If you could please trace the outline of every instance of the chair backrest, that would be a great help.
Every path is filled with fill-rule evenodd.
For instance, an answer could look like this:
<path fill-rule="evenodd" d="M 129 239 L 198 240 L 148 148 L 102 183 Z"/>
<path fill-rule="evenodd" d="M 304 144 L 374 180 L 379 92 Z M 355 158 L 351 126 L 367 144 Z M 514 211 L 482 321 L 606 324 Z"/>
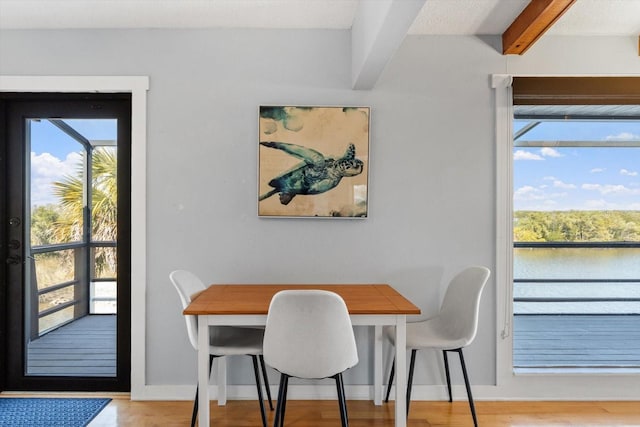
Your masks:
<path fill-rule="evenodd" d="M 346 305 L 338 294 L 322 290 L 285 290 L 275 294 L 270 304 L 264 336 L 264 358 L 267 364 L 282 373 L 299 378 L 326 378 L 336 375 L 357 364 L 358 358 L 353 328 Z"/>
<path fill-rule="evenodd" d="M 178 293 L 182 304 L 182 308 L 185 309 L 190 303 L 194 294 L 198 293 L 206 289 L 206 287 L 200 279 L 191 272 L 184 270 L 176 270 L 170 273 L 170 279 Z M 197 350 L 197 337 L 198 333 L 196 316 L 190 315 L 185 315 L 188 337 L 193 347 Z"/>
<path fill-rule="evenodd" d="M 470 266 L 458 273 L 451 281 L 446 291 L 438 317 L 438 321 L 449 337 L 464 341 L 461 347 L 468 345 L 472 342 L 475 337 L 477 330 L 481 294 L 490 275 L 490 270 L 482 266 Z"/>

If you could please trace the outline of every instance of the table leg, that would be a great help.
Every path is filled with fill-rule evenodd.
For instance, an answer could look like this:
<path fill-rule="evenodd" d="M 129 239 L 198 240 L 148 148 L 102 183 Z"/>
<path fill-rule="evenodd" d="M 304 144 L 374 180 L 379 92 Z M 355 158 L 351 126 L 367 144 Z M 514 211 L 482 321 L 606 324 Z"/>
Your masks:
<path fill-rule="evenodd" d="M 198 425 L 209 427 L 210 423 L 209 398 L 209 336 L 208 317 L 205 315 L 198 315 L 198 322 L 198 391 Z"/>
<path fill-rule="evenodd" d="M 218 405 L 222 406 L 226 405 L 227 397 L 227 364 L 226 357 L 218 357 L 217 360 L 217 375 L 218 397 Z"/>
<path fill-rule="evenodd" d="M 383 367 L 382 353 L 383 341 L 382 325 L 375 325 L 374 330 L 374 404 L 378 406 L 382 405 L 382 389 Z"/>
<path fill-rule="evenodd" d="M 396 352 L 395 356 L 396 386 L 395 413 L 395 427 L 406 427 L 406 386 L 407 382 L 406 377 L 406 315 L 398 315 L 396 321 L 395 334 L 395 346 Z"/>

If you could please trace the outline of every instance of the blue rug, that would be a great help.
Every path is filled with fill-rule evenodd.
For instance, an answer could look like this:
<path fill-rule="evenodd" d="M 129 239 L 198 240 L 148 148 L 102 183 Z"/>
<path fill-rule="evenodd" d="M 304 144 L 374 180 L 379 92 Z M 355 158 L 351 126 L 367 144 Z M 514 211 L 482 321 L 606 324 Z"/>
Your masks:
<path fill-rule="evenodd" d="M 84 427 L 110 402 L 110 398 L 0 398 L 0 427 Z"/>

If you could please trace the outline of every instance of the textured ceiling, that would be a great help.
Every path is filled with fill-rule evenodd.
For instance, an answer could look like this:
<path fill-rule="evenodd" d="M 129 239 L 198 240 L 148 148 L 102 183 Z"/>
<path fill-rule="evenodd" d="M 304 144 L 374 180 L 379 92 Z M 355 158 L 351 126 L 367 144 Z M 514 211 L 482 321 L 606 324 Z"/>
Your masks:
<path fill-rule="evenodd" d="M 0 29 L 121 28 L 233 28 L 350 29 L 356 12 L 359 0 L 0 0 Z M 428 0 L 407 33 L 417 35 L 501 35 L 529 2 L 528 0 Z M 556 23 L 547 34 L 560 35 L 640 35 L 640 0 L 578 0 Z M 360 0 L 369 2 L 382 0 Z"/>

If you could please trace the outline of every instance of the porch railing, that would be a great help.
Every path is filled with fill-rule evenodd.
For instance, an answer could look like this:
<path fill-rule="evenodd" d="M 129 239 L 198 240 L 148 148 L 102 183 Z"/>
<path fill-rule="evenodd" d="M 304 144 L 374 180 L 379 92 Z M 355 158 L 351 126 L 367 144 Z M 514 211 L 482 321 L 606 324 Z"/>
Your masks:
<path fill-rule="evenodd" d="M 30 337 L 34 339 L 50 331 L 73 321 L 78 318 L 96 311 L 96 303 L 102 302 L 111 303 L 115 311 L 115 303 L 117 299 L 115 292 L 116 277 L 96 277 L 96 248 L 116 248 L 116 241 L 104 241 L 87 243 L 81 242 L 36 246 L 31 248 L 29 257 L 30 293 L 29 303 L 30 323 Z M 39 272 L 44 276 L 44 271 L 37 271 L 44 268 L 53 269 L 59 269 L 58 274 L 65 273 L 67 277 L 57 282 L 38 283 Z M 110 295 L 99 295 L 92 291 L 97 283 L 113 282 L 114 292 Z M 67 265 L 57 264 L 50 262 L 48 266 L 38 265 L 39 259 L 43 260 L 48 256 L 54 260 L 66 261 Z M 50 272 L 49 278 L 57 277 L 55 272 Z M 70 251 L 72 255 L 65 255 L 63 251 Z M 63 271 L 67 269 L 72 271 Z"/>
<path fill-rule="evenodd" d="M 557 307 L 553 310 L 549 310 L 549 314 L 561 314 L 563 305 L 572 309 L 566 314 L 640 314 L 640 267 L 631 272 L 627 271 L 622 272 L 613 266 L 604 269 L 604 273 L 610 278 L 603 277 L 591 278 L 584 272 L 577 272 L 576 278 L 567 278 L 566 273 L 561 277 L 552 277 L 553 273 L 544 272 L 535 274 L 539 277 L 532 277 L 532 273 L 519 273 L 529 277 L 517 277 L 518 272 L 514 270 L 514 314 L 545 314 L 545 308 L 538 311 L 533 307 Z M 640 242 L 514 242 L 514 248 L 539 249 L 561 249 L 565 248 L 594 249 L 635 249 L 640 248 Z M 544 286 L 549 292 L 539 291 L 533 291 L 536 285 Z M 636 265 L 640 266 L 640 258 Z M 579 307 L 585 308 L 582 312 Z M 541 261 L 542 271 L 544 266 Z"/>

